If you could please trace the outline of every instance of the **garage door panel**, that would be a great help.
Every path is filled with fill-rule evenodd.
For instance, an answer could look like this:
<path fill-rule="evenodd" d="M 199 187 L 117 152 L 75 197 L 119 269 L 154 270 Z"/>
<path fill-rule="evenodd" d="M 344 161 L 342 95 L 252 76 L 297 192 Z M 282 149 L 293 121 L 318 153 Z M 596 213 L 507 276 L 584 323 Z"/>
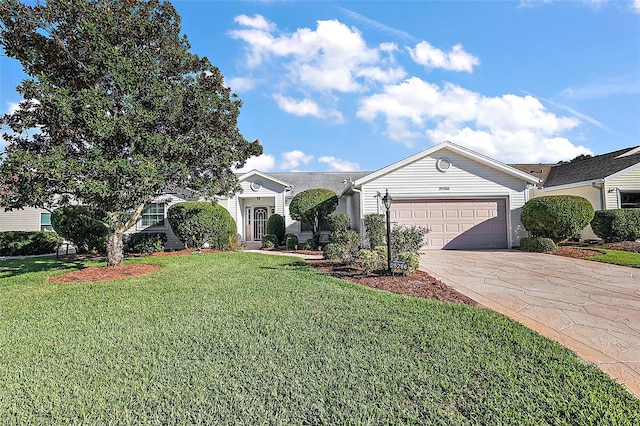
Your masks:
<path fill-rule="evenodd" d="M 431 230 L 425 237 L 425 249 L 460 249 L 507 248 L 506 207 L 506 201 L 501 198 L 491 200 L 449 200 L 399 201 L 392 203 L 392 217 L 397 224 L 426 226 Z"/>

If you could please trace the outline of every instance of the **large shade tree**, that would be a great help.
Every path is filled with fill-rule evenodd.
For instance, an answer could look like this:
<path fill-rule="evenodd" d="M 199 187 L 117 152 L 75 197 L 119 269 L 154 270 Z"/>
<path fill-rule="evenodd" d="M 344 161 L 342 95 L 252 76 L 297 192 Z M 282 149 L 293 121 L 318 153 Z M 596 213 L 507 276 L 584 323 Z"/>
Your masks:
<path fill-rule="evenodd" d="M 241 102 L 224 83 L 223 75 L 208 59 L 191 53 L 187 37 L 181 34 L 180 18 L 172 5 L 161 0 L 50 0 L 30 6 L 14 0 L 0 0 L 0 42 L 7 56 L 19 60 L 27 77 L 17 88 L 23 99 L 18 110 L 2 117 L 1 123 L 11 129 L 2 136 L 8 141 L 0 167 L 0 205 L 10 210 L 28 206 L 46 208 L 78 203 L 107 213 L 102 225 L 108 229 L 108 266 L 122 262 L 122 235 L 138 220 L 145 204 L 167 189 L 186 187 L 205 196 L 229 194 L 237 190 L 238 184 L 232 167 L 243 165 L 247 158 L 263 153 L 259 141 L 249 142 L 240 134 L 237 123 Z"/>

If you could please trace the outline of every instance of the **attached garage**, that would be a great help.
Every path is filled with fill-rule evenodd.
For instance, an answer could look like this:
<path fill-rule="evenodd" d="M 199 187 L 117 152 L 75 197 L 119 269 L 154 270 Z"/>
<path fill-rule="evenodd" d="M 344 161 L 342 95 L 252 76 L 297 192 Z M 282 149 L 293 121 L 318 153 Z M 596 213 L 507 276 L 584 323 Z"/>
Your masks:
<path fill-rule="evenodd" d="M 382 203 L 383 194 L 388 193 L 391 198 L 391 220 L 397 224 L 426 226 L 431 230 L 425 237 L 425 250 L 446 249 L 506 249 L 519 245 L 520 238 L 528 235 L 520 220 L 520 211 L 528 198 L 531 187 L 540 183 L 538 178 L 480 154 L 449 142 L 442 143 L 392 164 L 351 182 L 340 196 L 348 198 L 347 205 L 355 207 L 353 215 L 357 217 L 356 227 L 366 239 L 364 221 L 366 214 L 385 213 L 385 207 Z"/>
<path fill-rule="evenodd" d="M 391 221 L 401 225 L 416 225 L 428 227 L 430 231 L 425 237 L 425 250 L 440 249 L 502 249 L 508 247 L 507 230 L 506 199 L 469 200 L 406 200 L 393 202 L 391 210 Z"/>

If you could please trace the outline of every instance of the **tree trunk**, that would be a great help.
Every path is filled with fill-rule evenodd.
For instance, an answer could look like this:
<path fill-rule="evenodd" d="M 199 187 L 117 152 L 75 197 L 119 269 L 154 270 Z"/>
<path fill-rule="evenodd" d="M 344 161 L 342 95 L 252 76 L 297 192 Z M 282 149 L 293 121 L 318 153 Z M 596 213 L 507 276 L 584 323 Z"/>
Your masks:
<path fill-rule="evenodd" d="M 119 266 L 122 262 L 124 257 L 123 250 L 123 231 L 118 229 L 108 235 L 107 240 L 107 267 Z"/>

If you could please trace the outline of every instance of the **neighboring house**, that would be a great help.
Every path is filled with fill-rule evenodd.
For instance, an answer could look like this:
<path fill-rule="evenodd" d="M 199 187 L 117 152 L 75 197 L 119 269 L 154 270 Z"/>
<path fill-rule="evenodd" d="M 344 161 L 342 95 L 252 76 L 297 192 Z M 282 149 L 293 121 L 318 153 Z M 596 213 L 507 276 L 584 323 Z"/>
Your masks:
<path fill-rule="evenodd" d="M 312 236 L 310 230 L 290 217 L 289 204 L 295 195 L 307 189 L 328 188 L 339 194 L 339 204 L 336 211 L 350 215 L 352 228 L 365 235 L 364 218 L 367 214 L 386 212 L 381 199 L 387 189 L 392 198 L 391 219 L 394 224 L 427 226 L 430 230 L 425 239 L 425 249 L 459 249 L 510 248 L 519 244 L 520 238 L 527 235 L 520 221 L 521 208 L 529 198 L 545 195 L 568 194 L 580 195 L 590 200 L 596 210 L 640 206 L 640 147 L 622 150 L 575 162 L 555 165 L 505 164 L 450 142 L 444 142 L 374 172 L 278 172 L 268 173 L 255 170 L 238 176 L 242 191 L 231 197 L 217 198 L 217 202 L 228 210 L 236 222 L 238 239 L 243 242 L 260 241 L 265 232 L 268 218 L 275 212 L 285 217 L 287 233 L 295 233 L 302 243 Z M 165 193 L 146 207 L 140 220 L 128 233 L 143 232 L 167 232 L 167 249 L 181 248 L 181 243 L 172 232 L 166 217 L 168 207 L 178 202 L 201 200 L 187 191 Z M 37 209 L 0 213 L 0 230 L 31 230 L 50 229 L 50 214 Z M 583 238 L 595 238 L 588 227 L 583 233 Z M 326 231 L 321 241 L 327 241 Z"/>
<path fill-rule="evenodd" d="M 554 165 L 513 165 L 519 169 L 535 175 L 536 171 L 541 170 L 542 185 L 532 189 L 531 198 L 550 195 L 575 195 L 583 197 L 590 201 L 595 210 L 604 210 L 624 208 L 640 208 L 640 146 L 603 154 L 573 162 Z M 593 232 L 589 224 L 580 234 L 580 238 L 589 240 L 598 238 Z"/>

